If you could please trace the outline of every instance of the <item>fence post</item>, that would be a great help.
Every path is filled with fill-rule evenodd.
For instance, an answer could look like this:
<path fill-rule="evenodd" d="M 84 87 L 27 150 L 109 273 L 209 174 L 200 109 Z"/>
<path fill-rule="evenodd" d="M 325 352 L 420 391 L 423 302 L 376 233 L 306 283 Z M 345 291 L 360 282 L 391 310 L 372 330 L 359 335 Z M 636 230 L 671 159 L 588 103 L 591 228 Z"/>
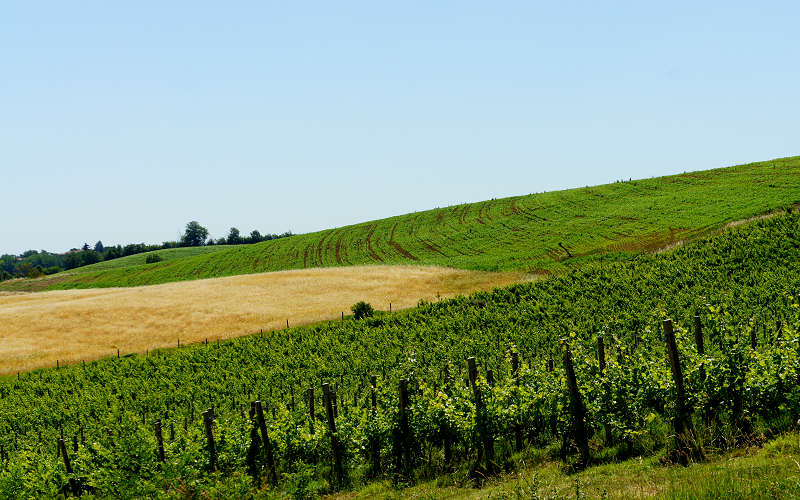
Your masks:
<path fill-rule="evenodd" d="M 563 339 L 563 362 L 565 369 L 573 423 L 573 436 L 577 445 L 581 461 L 577 464 L 577 468 L 582 468 L 588 465 L 590 459 L 585 419 L 586 419 L 586 410 L 583 404 L 579 390 L 573 365 L 570 348 L 567 341 Z"/>

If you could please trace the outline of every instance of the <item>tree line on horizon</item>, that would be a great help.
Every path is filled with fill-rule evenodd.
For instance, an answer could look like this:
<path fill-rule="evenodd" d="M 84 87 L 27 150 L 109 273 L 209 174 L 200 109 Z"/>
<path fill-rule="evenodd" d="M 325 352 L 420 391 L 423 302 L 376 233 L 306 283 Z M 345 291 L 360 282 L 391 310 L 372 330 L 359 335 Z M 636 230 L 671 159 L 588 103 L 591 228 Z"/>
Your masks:
<path fill-rule="evenodd" d="M 210 238 L 208 230 L 196 221 L 192 221 L 186 224 L 185 232 L 178 241 L 166 241 L 161 244 L 134 243 L 123 245 L 106 246 L 98 240 L 92 248 L 87 242 L 79 248 L 73 248 L 67 252 L 59 254 L 46 251 L 28 250 L 18 255 L 4 254 L 0 256 L 0 281 L 16 278 L 33 278 L 56 273 L 100 262 L 151 251 L 184 247 L 251 244 L 292 236 L 293 232 L 289 231 L 279 234 L 261 234 L 258 230 L 254 230 L 248 235 L 243 236 L 236 227 L 230 228 L 228 235 L 217 239 Z"/>

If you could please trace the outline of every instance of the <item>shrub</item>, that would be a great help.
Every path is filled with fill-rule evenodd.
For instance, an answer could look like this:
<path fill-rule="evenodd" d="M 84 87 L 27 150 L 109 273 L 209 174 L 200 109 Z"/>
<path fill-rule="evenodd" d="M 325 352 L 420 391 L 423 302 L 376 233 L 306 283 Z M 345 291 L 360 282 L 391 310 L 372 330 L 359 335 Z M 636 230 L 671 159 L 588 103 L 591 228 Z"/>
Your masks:
<path fill-rule="evenodd" d="M 159 262 L 163 260 L 161 256 L 156 253 L 152 253 L 154 254 L 150 254 L 146 257 L 145 262 L 147 264 L 155 263 Z"/>
<path fill-rule="evenodd" d="M 363 301 L 360 301 L 351 307 L 355 319 L 360 319 L 373 316 L 374 312 L 373 308 L 370 304 Z"/>
<path fill-rule="evenodd" d="M 41 277 L 43 274 L 40 268 L 28 262 L 23 262 L 15 267 L 15 272 L 18 277 L 33 278 Z"/>

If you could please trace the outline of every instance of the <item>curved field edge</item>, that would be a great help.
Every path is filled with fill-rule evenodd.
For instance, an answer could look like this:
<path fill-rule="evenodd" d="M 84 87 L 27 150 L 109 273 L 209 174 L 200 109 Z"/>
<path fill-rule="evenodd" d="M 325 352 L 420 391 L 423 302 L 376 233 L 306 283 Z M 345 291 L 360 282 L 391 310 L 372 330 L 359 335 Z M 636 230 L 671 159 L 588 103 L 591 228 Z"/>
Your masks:
<path fill-rule="evenodd" d="M 226 277 L 130 288 L 70 290 L 35 293 L 0 293 L 0 375 L 85 360 L 92 360 L 116 354 L 142 353 L 162 348 L 246 335 L 261 329 L 269 331 L 338 318 L 341 313 L 350 314 L 350 306 L 363 299 L 379 310 L 398 310 L 415 306 L 421 300 L 430 301 L 515 283 L 522 278 L 517 272 L 494 273 L 437 267 L 405 266 L 360 266 L 356 267 L 308 269 Z"/>
<path fill-rule="evenodd" d="M 247 403 L 257 398 L 276 410 L 268 422 L 287 482 L 263 495 L 329 478 L 330 455 L 320 446 L 329 441 L 318 410 L 308 433 L 307 408 L 293 399 L 307 388 L 332 380 L 341 399 L 340 427 L 351 451 L 371 436 L 379 438 L 387 460 L 392 448 L 392 429 L 396 429 L 396 380 L 409 376 L 415 380 L 411 424 L 432 469 L 420 463 L 420 480 L 452 472 L 451 465 L 442 463 L 435 422 L 440 407 L 453 410 L 458 466 L 468 475 L 475 456 L 475 407 L 462 370 L 455 379 L 447 377 L 470 354 L 480 358 L 480 369 L 494 368 L 496 385 L 487 399 L 503 461 L 509 456 L 511 415 L 523 417 L 531 457 L 543 448 L 545 459 L 558 452 L 560 436 L 569 431 L 562 369 L 546 370 L 548 354 L 569 331 L 579 383 L 599 437 L 592 446 L 596 470 L 635 455 L 645 462 L 665 451 L 671 436 L 672 388 L 659 326 L 667 313 L 679 325 L 692 325 L 692 315 L 700 312 L 710 340 L 704 356 L 693 350 L 690 331 L 678 328 L 687 387 L 695 397 L 696 425 L 703 421 L 698 409 L 713 398 L 730 401 L 733 376 L 740 381 L 756 439 L 798 429 L 800 359 L 798 314 L 800 215 L 789 215 L 758 221 L 657 256 L 644 255 L 627 263 L 590 266 L 565 276 L 429 304 L 394 314 L 380 314 L 366 321 L 340 321 L 206 345 L 39 371 L 0 380 L 0 413 L 18 434 L 23 447 L 7 484 L 25 486 L 21 473 L 46 467 L 57 472 L 52 479 L 30 476 L 40 488 L 66 484 L 56 455 L 40 443 L 54 443 L 64 427 L 67 437 L 85 423 L 91 447 L 80 448 L 75 460 L 82 465 L 77 478 L 112 497 L 124 474 L 125 486 L 154 496 L 163 486 L 192 479 L 195 491 L 231 487 L 229 496 L 243 497 L 252 485 L 243 471 L 251 422 L 245 417 Z M 209 467 L 197 409 L 212 407 L 227 464 L 222 476 Z M 619 407 L 604 409 L 605 391 L 596 382 L 600 370 L 593 351 L 595 332 L 613 340 L 607 380 Z M 169 419 L 178 432 L 168 448 L 169 464 L 180 464 L 180 468 L 158 467 L 151 424 L 155 418 Z M 697 434 L 709 452 L 743 445 L 738 433 L 704 425 Z M 512 346 L 522 358 L 522 392 L 512 389 L 507 353 Z M 372 420 L 364 384 L 370 374 L 379 374 L 378 415 Z M 633 437 L 626 447 L 603 442 L 600 423 L 615 421 L 615 435 Z M 369 464 L 362 453 L 347 454 L 348 468 L 360 482 Z M 754 318 L 767 328 L 757 333 L 755 349 L 747 338 Z M 16 445 L 16 436 L 7 431 L 0 438 L 7 450 Z M 138 449 L 133 473 L 125 454 Z M 728 406 L 717 415 L 729 426 Z M 556 431 L 545 424 L 556 414 Z M 390 459 L 383 478 L 392 480 Z M 510 398 L 515 392 L 522 401 L 518 406 Z M 782 358 L 782 370 L 771 363 Z"/>
<path fill-rule="evenodd" d="M 64 272 L 60 276 L 79 274 L 90 272 L 95 272 L 116 269 L 128 268 L 136 266 L 145 266 L 147 255 L 158 254 L 161 258 L 163 262 L 170 262 L 181 259 L 214 253 L 232 248 L 235 245 L 213 245 L 211 246 L 170 248 L 130 255 L 114 259 L 72 269 Z"/>
<path fill-rule="evenodd" d="M 677 175 L 500 199 L 436 209 L 281 239 L 167 262 L 71 275 L 54 275 L 38 280 L 17 280 L 0 284 L 0 290 L 41 290 L 132 286 L 291 269 L 369 264 L 398 264 L 435 265 L 475 270 L 496 271 L 515 270 L 537 274 L 559 272 L 602 257 L 624 258 L 640 251 L 651 251 L 718 230 L 726 224 L 800 202 L 800 156 L 757 163 Z"/>

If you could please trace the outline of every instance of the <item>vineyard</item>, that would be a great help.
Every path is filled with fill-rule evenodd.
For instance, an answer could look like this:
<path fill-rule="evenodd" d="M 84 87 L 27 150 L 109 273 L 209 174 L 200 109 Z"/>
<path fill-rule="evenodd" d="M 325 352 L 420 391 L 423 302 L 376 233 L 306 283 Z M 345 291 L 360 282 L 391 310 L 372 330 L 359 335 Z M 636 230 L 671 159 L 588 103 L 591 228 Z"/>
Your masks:
<path fill-rule="evenodd" d="M 573 470 L 632 456 L 662 455 L 670 464 L 704 460 L 705 453 L 761 441 L 796 428 L 800 412 L 800 215 L 790 214 L 756 222 L 656 255 L 641 255 L 627 262 L 595 262 L 549 279 L 436 302 L 421 302 L 417 308 L 358 320 L 351 318 L 217 342 L 29 372 L 0 381 L 0 496 L 7 498 L 53 497 L 59 494 L 123 497 L 246 497 L 313 496 L 388 478 L 400 487 L 460 467 L 477 482 L 509 467 L 513 454 L 523 449 L 544 448 Z"/>
<path fill-rule="evenodd" d="M 604 255 L 629 256 L 640 251 L 650 251 L 719 230 L 727 223 L 800 203 L 799 156 L 745 165 L 649 179 L 622 181 L 606 185 L 535 194 L 446 207 L 250 245 L 240 245 L 193 256 L 183 249 L 167 254 L 163 263 L 145 264 L 146 254 L 94 265 L 36 280 L 17 280 L 0 283 L 0 290 L 32 291 L 57 289 L 134 286 L 280 270 L 374 264 L 432 265 L 484 271 L 519 271 L 541 275 L 573 269 Z"/>

